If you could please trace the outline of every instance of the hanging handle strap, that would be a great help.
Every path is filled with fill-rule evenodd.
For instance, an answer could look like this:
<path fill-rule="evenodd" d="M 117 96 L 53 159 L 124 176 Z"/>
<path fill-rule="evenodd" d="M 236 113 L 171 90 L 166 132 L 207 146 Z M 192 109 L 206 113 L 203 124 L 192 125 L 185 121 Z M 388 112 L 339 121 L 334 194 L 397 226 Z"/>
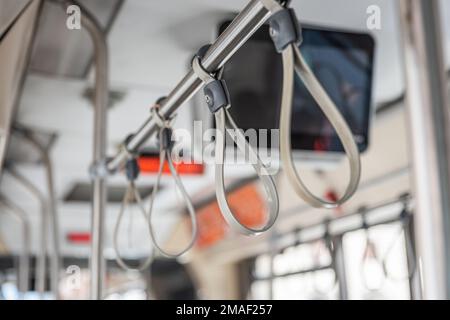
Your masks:
<path fill-rule="evenodd" d="M 279 210 L 279 201 L 277 192 L 274 181 L 267 169 L 252 146 L 248 143 L 242 131 L 237 126 L 228 110 L 231 106 L 228 92 L 225 81 L 221 79 L 222 69 L 214 75 L 206 71 L 201 64 L 200 57 L 198 54 L 192 61 L 192 67 L 197 76 L 205 83 L 204 91 L 206 102 L 210 110 L 214 115 L 217 129 L 215 149 L 215 171 L 216 195 L 219 206 L 223 216 L 232 229 L 240 233 L 247 235 L 254 235 L 266 231 L 272 227 L 277 218 Z M 228 203 L 226 196 L 224 180 L 224 170 L 226 139 L 226 134 L 230 135 L 238 147 L 239 150 L 244 153 L 248 152 L 249 159 L 264 187 L 267 195 L 267 199 L 269 215 L 268 220 L 264 226 L 260 228 L 253 228 L 246 226 L 240 222 L 232 211 Z M 229 134 L 232 130 L 233 134 Z"/>
<path fill-rule="evenodd" d="M 152 116 L 159 127 L 159 144 L 160 162 L 156 182 L 151 194 L 148 215 L 148 223 L 152 240 L 155 247 L 162 255 L 168 258 L 177 258 L 192 248 L 196 240 L 198 232 L 197 219 L 193 204 L 176 170 L 171 156 L 172 144 L 171 138 L 172 134 L 171 124 L 172 118 L 169 119 L 163 118 L 159 112 L 159 106 L 157 103 L 151 110 Z M 186 247 L 177 253 L 171 253 L 165 250 L 158 244 L 152 222 L 153 210 L 155 197 L 159 189 L 164 166 L 166 160 L 175 183 L 182 196 L 189 214 L 191 222 L 192 232 L 191 238 Z"/>
<path fill-rule="evenodd" d="M 135 180 L 136 180 L 139 174 L 139 167 L 137 161 L 135 157 L 129 154 L 130 157 L 125 166 L 126 174 L 127 178 L 129 182 L 124 196 L 114 229 L 113 238 L 113 247 L 115 251 L 116 256 L 116 260 L 119 266 L 125 270 L 130 271 L 142 271 L 148 268 L 153 259 L 153 255 L 149 255 L 138 267 L 133 267 L 127 264 L 121 256 L 119 249 L 119 229 L 124 215 L 127 207 L 129 206 L 131 202 L 136 202 L 137 207 L 139 212 L 145 220 L 147 220 L 147 216 L 145 212 L 139 192 L 135 184 Z"/>
<path fill-rule="evenodd" d="M 314 207 L 335 208 L 348 200 L 355 193 L 359 183 L 361 170 L 359 151 L 350 128 L 334 103 L 320 83 L 304 59 L 298 47 L 302 40 L 300 27 L 292 9 L 283 9 L 274 14 L 270 21 L 271 30 L 270 34 L 278 52 L 282 53 L 283 69 L 283 85 L 281 105 L 280 132 L 280 150 L 282 162 L 288 178 L 296 193 L 305 201 Z M 350 180 L 345 192 L 341 198 L 334 202 L 327 201 L 318 197 L 311 192 L 301 179 L 296 169 L 292 158 L 291 135 L 291 122 L 294 86 L 294 72 L 299 75 L 305 86 L 330 122 L 342 143 L 349 160 L 350 168 Z"/>

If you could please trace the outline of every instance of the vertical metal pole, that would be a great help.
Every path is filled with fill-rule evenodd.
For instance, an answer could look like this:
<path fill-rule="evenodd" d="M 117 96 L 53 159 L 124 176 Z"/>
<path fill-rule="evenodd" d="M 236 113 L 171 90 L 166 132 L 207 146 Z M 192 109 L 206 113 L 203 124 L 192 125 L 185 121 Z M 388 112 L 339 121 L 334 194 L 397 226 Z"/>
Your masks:
<path fill-rule="evenodd" d="M 106 167 L 107 125 L 108 81 L 108 76 L 107 47 L 105 38 L 97 23 L 91 23 L 91 32 L 95 46 L 95 64 L 96 68 L 95 91 L 94 133 L 93 158 L 94 165 Z M 106 173 L 106 168 L 103 173 L 98 171 L 93 178 L 92 211 L 92 242 L 91 273 L 91 299 L 102 299 L 104 265 L 103 248 L 104 224 L 104 214 L 107 196 Z M 89 25 L 86 21 L 83 25 Z"/>
<path fill-rule="evenodd" d="M 423 289 L 423 299 L 445 299 L 449 297 L 450 280 L 449 266 L 450 234 L 444 231 L 450 228 L 449 217 L 450 210 L 449 199 L 450 122 L 449 111 L 450 107 L 447 93 L 441 29 L 438 0 L 400 0 L 401 24 L 403 36 L 405 74 L 407 97 L 407 107 L 413 167 L 413 192 L 416 204 L 415 217 L 415 228 L 417 251 L 422 263 Z"/>
<path fill-rule="evenodd" d="M 92 40 L 94 46 L 95 64 L 94 129 L 93 147 L 92 182 L 92 224 L 91 229 L 92 239 L 90 269 L 90 279 L 91 281 L 90 294 L 91 299 L 97 300 L 102 298 L 104 266 L 103 247 L 104 225 L 104 214 L 107 196 L 106 179 L 107 174 L 106 163 L 107 135 L 107 115 L 108 93 L 108 52 L 106 38 L 101 26 L 97 19 L 77 1 L 69 0 L 65 4 L 74 4 L 80 7 L 81 11 L 81 19 L 82 25 L 88 32 Z"/>
<path fill-rule="evenodd" d="M 44 299 L 44 295 L 46 288 L 47 266 L 47 234 L 48 230 L 47 229 L 48 223 L 47 208 L 45 202 L 41 206 L 41 224 L 40 245 L 41 247 L 39 257 L 37 260 L 36 275 L 36 284 L 37 290 L 40 295 L 40 299 Z"/>
<path fill-rule="evenodd" d="M 50 210 L 51 218 L 50 220 L 52 232 L 53 254 L 51 257 L 51 289 L 56 300 L 60 299 L 59 288 L 59 282 L 61 263 L 61 255 L 59 242 L 60 238 L 60 232 L 58 215 L 56 206 L 55 192 L 54 185 L 53 172 L 53 168 L 51 160 L 47 151 L 44 151 L 42 155 L 43 160 L 46 168 L 46 176 Z"/>
<path fill-rule="evenodd" d="M 348 293 L 347 282 L 345 266 L 345 261 L 343 245 L 343 236 L 333 236 L 333 248 L 334 248 L 332 257 L 333 261 L 334 271 L 336 275 L 339 287 L 339 300 L 349 300 Z"/>

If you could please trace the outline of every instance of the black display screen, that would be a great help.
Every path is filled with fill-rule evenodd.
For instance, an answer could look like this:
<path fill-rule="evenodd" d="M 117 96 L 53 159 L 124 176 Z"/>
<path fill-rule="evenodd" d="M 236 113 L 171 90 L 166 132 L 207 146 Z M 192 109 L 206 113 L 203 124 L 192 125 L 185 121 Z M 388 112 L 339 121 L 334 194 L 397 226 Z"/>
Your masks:
<path fill-rule="evenodd" d="M 370 35 L 321 29 L 307 26 L 303 28 L 303 42 L 300 49 L 306 60 L 348 123 L 361 152 L 367 149 L 369 137 L 369 124 L 372 94 L 373 61 L 374 57 L 374 41 Z M 268 26 L 264 25 L 243 45 L 227 63 L 224 69 L 224 77 L 229 88 L 232 105 L 230 111 L 238 125 L 243 129 L 277 129 L 279 125 L 282 78 L 282 67 L 281 56 L 275 50 L 268 32 Z M 293 102 L 291 141 L 293 150 L 343 152 L 343 148 L 333 128 L 303 84 L 298 75 L 295 80 L 295 90 Z M 224 30 L 230 22 L 226 22 L 221 26 L 220 31 Z"/>

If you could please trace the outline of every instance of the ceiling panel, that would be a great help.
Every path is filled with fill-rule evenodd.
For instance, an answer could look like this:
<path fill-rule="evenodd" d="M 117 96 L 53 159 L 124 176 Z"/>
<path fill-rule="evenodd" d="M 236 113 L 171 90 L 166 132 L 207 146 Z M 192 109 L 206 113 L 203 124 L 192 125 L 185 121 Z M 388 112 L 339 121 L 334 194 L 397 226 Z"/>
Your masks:
<path fill-rule="evenodd" d="M 191 58 L 198 48 L 216 39 L 217 24 L 245 7 L 246 0 L 215 1 L 205 0 L 171 0 L 162 5 L 157 1 L 127 0 L 124 4 L 108 39 L 111 50 L 111 78 L 113 83 L 129 86 L 146 86 L 154 88 L 173 88 L 186 72 Z M 377 45 L 375 78 L 375 98 L 377 102 L 388 100 L 399 95 L 403 90 L 402 65 L 398 26 L 396 1 L 388 0 L 298 0 L 291 2 L 302 22 L 371 33 L 375 38 Z M 366 9 L 370 5 L 378 5 L 382 13 L 382 29 L 373 31 L 368 30 L 366 25 L 367 17 Z"/>

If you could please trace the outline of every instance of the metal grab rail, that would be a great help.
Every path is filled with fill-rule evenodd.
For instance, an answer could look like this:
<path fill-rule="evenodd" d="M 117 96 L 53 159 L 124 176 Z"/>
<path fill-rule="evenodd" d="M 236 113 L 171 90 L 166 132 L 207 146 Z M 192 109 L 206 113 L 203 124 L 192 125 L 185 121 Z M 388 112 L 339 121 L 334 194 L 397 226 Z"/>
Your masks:
<path fill-rule="evenodd" d="M 105 37 L 96 19 L 83 9 L 82 23 L 89 32 L 94 42 L 95 48 L 96 76 L 94 156 L 94 162 L 91 172 L 93 176 L 93 214 L 92 233 L 91 294 L 92 298 L 99 299 L 101 295 L 103 232 L 103 219 L 106 202 L 106 189 L 105 178 L 108 173 L 113 173 L 122 168 L 129 154 L 135 152 L 159 128 L 155 117 L 150 117 L 131 138 L 124 142 L 125 147 L 112 159 L 106 162 L 106 114 L 107 92 L 107 49 Z M 240 47 L 247 41 L 260 26 L 275 14 L 284 10 L 283 5 L 274 0 L 251 0 L 227 28 L 209 48 L 202 59 L 202 66 L 207 73 L 211 73 L 221 68 Z M 343 140 L 345 148 L 350 155 L 352 173 L 349 188 L 340 203 L 348 199 L 355 191 L 359 181 L 359 156 L 353 140 L 345 138 L 351 135 L 345 122 L 338 111 L 314 76 L 302 62 L 301 55 L 297 50 L 296 68 L 306 83 L 308 88 L 333 123 L 339 135 Z M 203 82 L 198 73 L 191 69 L 175 88 L 161 104 L 160 109 L 160 115 L 164 118 L 169 118 L 179 107 L 193 96 L 202 87 Z M 298 192 L 305 199 L 314 205 L 325 205 L 309 193 L 306 188 L 301 188 L 303 192 Z M 82 7 L 76 0 L 65 0 L 61 3 L 75 4 Z M 327 206 L 332 207 L 336 204 L 324 203 Z M 286 103 L 290 99 L 282 99 Z M 290 148 L 282 148 L 285 152 Z M 274 222 L 270 221 L 269 226 Z"/>

